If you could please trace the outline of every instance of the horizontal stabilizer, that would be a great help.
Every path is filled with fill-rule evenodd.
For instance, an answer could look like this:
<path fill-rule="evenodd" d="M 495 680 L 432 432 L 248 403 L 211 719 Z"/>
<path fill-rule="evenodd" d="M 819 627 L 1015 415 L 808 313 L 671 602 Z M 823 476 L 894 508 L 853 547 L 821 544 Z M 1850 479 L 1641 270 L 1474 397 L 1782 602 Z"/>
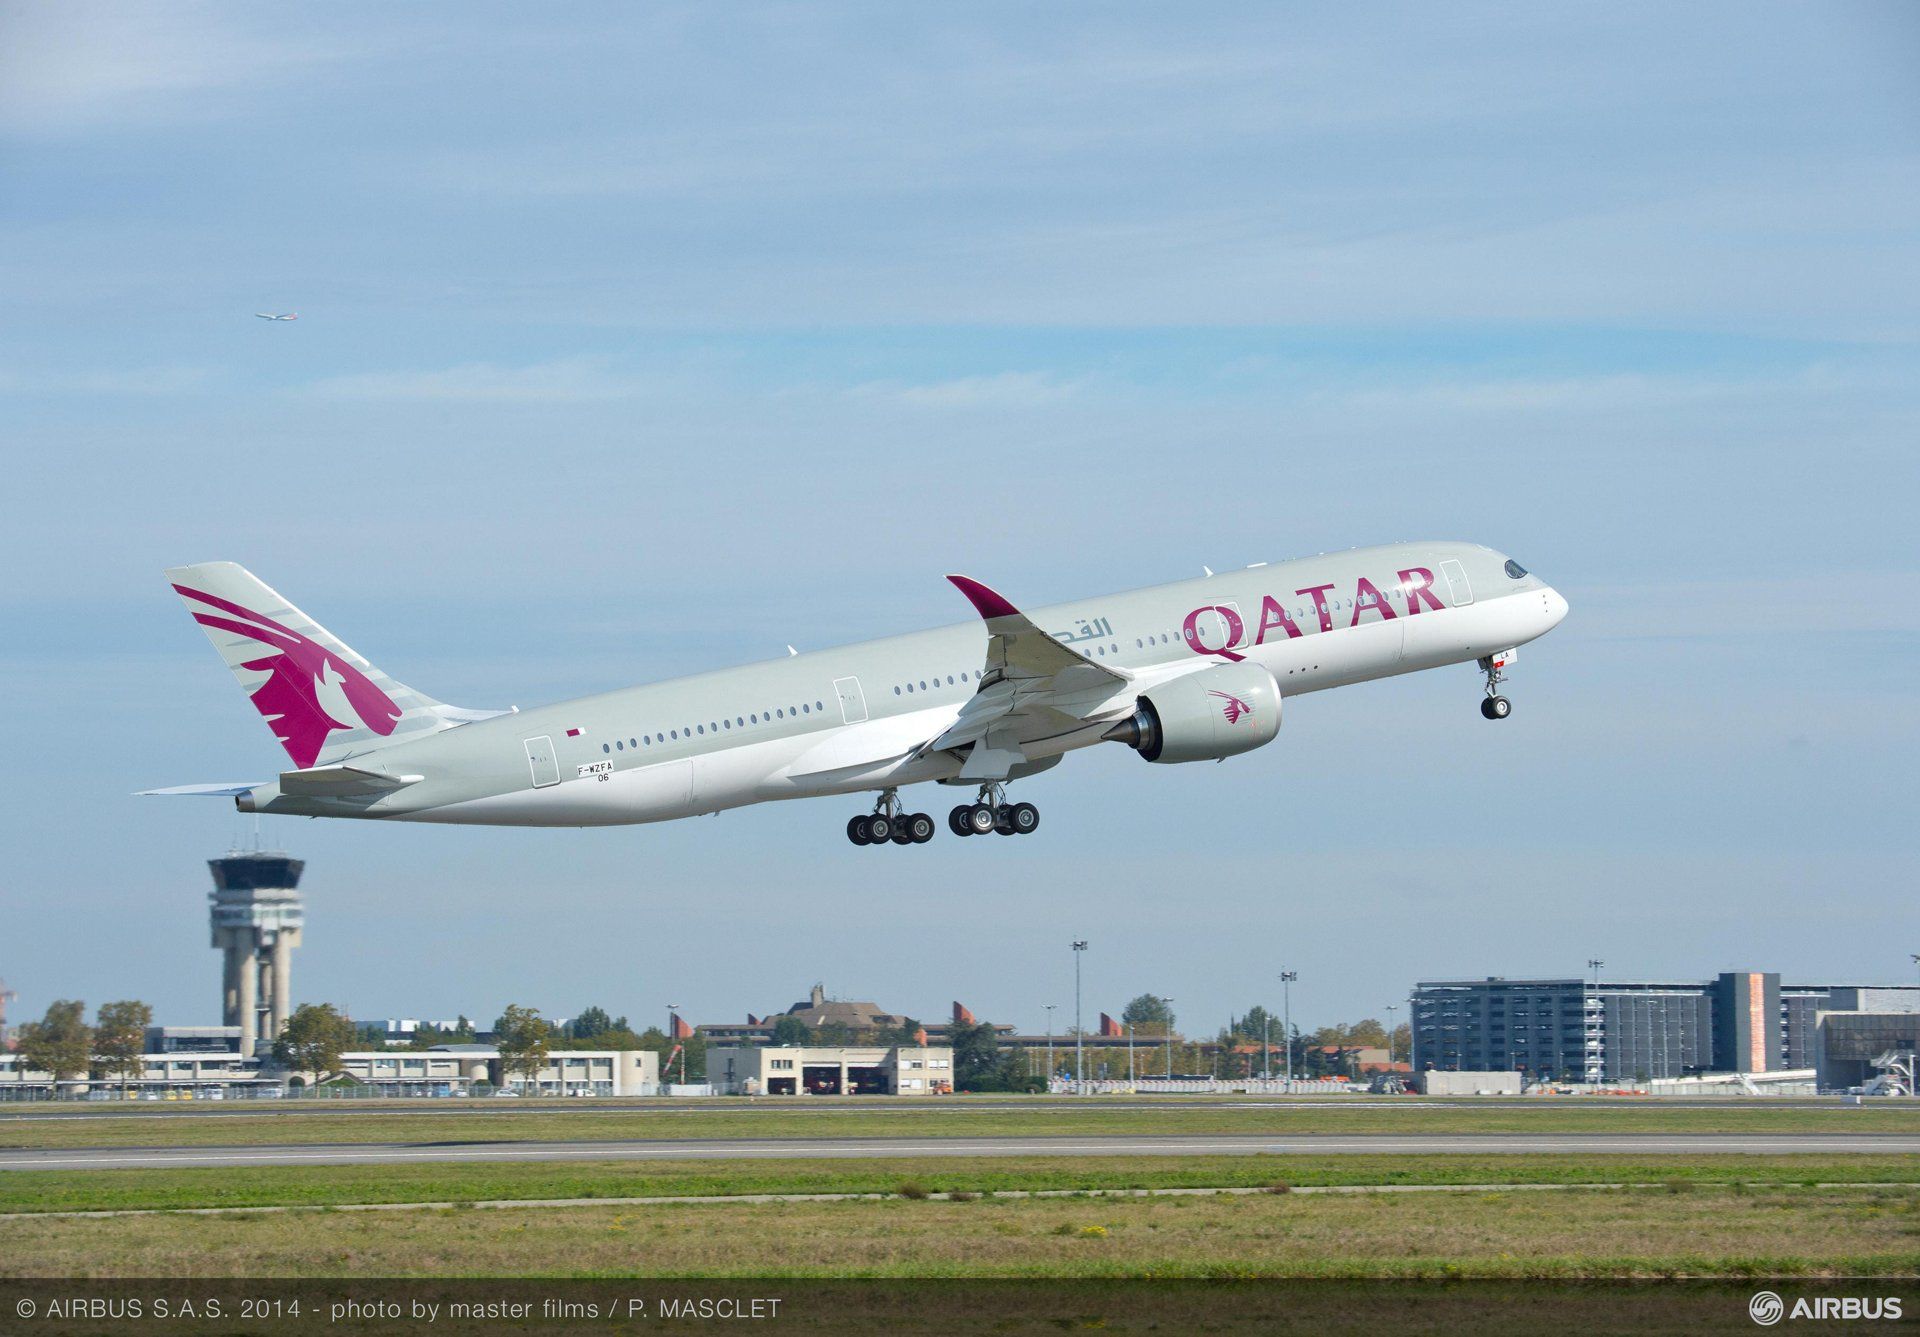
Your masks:
<path fill-rule="evenodd" d="M 351 797 L 378 794 L 392 791 L 420 781 L 423 777 L 418 775 L 393 775 L 346 765 L 335 765 L 283 772 L 279 778 L 280 792 L 285 795 L 307 797 Z"/>
<path fill-rule="evenodd" d="M 137 792 L 136 796 L 187 796 L 234 797 L 246 793 L 259 786 L 260 782 L 244 782 L 240 783 L 186 785 L 161 788 Z"/>

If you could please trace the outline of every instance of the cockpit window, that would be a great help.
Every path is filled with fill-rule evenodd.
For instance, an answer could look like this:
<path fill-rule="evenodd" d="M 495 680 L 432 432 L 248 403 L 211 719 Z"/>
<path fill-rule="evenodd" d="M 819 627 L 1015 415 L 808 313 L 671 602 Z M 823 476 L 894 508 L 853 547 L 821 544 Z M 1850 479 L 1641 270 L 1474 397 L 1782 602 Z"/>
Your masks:
<path fill-rule="evenodd" d="M 1505 572 L 1511 579 L 1522 579 L 1528 575 L 1527 570 L 1515 561 L 1510 559 L 1505 562 Z"/>

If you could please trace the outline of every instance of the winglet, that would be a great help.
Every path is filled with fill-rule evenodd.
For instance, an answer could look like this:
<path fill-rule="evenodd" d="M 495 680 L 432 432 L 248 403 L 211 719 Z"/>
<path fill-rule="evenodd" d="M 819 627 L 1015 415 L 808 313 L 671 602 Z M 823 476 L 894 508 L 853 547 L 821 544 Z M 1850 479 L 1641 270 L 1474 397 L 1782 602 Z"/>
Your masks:
<path fill-rule="evenodd" d="M 950 574 L 946 578 L 967 597 L 982 617 L 989 620 L 1001 617 L 1020 616 L 1019 610 L 1001 595 L 984 584 L 964 575 Z"/>

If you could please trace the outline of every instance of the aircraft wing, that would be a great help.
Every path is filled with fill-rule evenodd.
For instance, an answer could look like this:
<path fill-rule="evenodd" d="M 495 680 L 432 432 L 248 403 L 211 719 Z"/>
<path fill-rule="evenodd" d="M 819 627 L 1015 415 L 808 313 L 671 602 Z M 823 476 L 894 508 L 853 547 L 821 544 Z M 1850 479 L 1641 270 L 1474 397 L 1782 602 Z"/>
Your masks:
<path fill-rule="evenodd" d="M 249 792 L 263 782 L 241 782 L 187 785 L 161 788 L 144 791 L 137 791 L 136 796 L 179 796 L 232 797 Z"/>
<path fill-rule="evenodd" d="M 1028 760 L 1020 743 L 1063 733 L 1114 718 L 1132 708 L 1131 673 L 1097 662 L 1039 627 L 998 592 L 962 574 L 947 577 L 970 600 L 986 624 L 989 635 L 986 659 L 978 690 L 949 728 L 922 747 L 922 752 L 970 749 L 961 779 L 1003 779 L 1012 767 Z"/>
<path fill-rule="evenodd" d="M 416 775 L 394 775 L 342 764 L 282 772 L 279 778 L 280 792 L 285 795 L 308 797 L 354 797 L 374 795 L 392 791 L 420 781 L 424 777 Z"/>

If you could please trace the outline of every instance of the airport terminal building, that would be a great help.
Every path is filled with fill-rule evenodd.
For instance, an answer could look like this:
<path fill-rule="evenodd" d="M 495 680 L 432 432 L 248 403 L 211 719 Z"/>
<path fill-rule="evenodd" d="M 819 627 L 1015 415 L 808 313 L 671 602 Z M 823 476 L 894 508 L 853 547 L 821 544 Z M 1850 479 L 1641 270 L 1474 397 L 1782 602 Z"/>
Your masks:
<path fill-rule="evenodd" d="M 1920 986 L 1786 985 L 1776 973 L 1728 972 L 1706 981 L 1662 982 L 1500 977 L 1418 983 L 1411 997 L 1413 1061 L 1415 1071 L 1519 1071 L 1534 1079 L 1605 1083 L 1643 1082 L 1710 1072 L 1771 1072 L 1814 1069 L 1821 1013 L 1908 1013 L 1920 1011 Z"/>

